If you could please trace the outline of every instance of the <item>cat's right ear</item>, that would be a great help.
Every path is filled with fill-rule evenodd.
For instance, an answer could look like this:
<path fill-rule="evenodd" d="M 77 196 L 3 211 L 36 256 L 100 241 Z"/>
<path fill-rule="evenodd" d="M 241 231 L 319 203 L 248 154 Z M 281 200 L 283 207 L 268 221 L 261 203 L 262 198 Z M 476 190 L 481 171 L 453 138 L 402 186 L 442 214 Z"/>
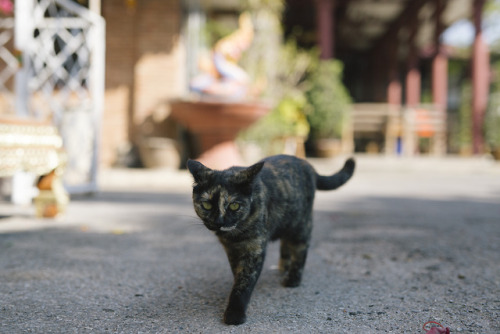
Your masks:
<path fill-rule="evenodd" d="M 264 165 L 264 162 L 260 162 L 246 168 L 239 172 L 234 175 L 232 180 L 234 183 L 243 184 L 251 184 L 256 176 L 262 169 Z"/>
<path fill-rule="evenodd" d="M 211 171 L 212 170 L 205 166 L 201 163 L 197 161 L 188 159 L 187 163 L 187 167 L 190 172 L 193 176 L 194 179 L 196 183 L 199 183 L 206 179 L 209 175 Z"/>

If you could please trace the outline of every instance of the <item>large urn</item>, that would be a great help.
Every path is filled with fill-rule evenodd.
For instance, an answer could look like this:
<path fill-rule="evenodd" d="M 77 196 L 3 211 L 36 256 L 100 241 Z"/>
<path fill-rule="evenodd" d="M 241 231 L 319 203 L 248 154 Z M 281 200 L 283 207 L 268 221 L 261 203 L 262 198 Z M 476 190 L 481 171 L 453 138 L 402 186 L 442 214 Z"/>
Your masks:
<path fill-rule="evenodd" d="M 232 166 L 244 164 L 235 142 L 236 137 L 240 131 L 246 128 L 270 111 L 270 107 L 262 103 L 247 102 L 203 101 L 176 100 L 171 102 L 171 116 L 181 124 L 186 127 L 191 134 L 196 138 L 196 143 L 200 153 L 196 158 L 204 164 L 213 169 L 224 169 Z"/>

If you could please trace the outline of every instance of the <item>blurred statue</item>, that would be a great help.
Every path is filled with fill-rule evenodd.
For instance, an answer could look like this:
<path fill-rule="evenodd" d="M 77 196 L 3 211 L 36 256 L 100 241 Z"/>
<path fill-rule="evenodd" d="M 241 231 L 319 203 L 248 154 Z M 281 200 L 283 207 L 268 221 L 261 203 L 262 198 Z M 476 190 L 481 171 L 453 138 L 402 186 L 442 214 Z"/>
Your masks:
<path fill-rule="evenodd" d="M 239 18 L 239 28 L 234 32 L 218 41 L 215 45 L 211 53 L 210 57 L 203 57 L 200 59 L 199 66 L 201 73 L 192 80 L 190 84 L 191 90 L 206 96 L 234 99 L 243 99 L 247 94 L 250 82 L 248 74 L 237 64 L 241 57 L 243 52 L 249 47 L 253 39 L 254 33 L 253 25 L 249 13 L 242 13 Z"/>
<path fill-rule="evenodd" d="M 9 16 L 13 14 L 14 9 L 14 5 L 12 1 L 13 0 L 0 0 L 0 12 L 5 15 L 7 15 Z"/>

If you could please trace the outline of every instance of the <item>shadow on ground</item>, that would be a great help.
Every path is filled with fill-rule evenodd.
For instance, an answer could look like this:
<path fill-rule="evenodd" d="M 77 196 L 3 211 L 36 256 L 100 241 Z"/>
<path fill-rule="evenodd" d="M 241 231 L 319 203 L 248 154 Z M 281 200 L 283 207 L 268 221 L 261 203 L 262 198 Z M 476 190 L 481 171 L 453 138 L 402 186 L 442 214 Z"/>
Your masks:
<path fill-rule="evenodd" d="M 452 198 L 445 200 L 394 197 L 348 196 L 339 201 L 335 196 L 320 196 L 317 201 L 314 233 L 303 284 L 298 289 L 284 289 L 279 284 L 279 276 L 274 267 L 278 260 L 278 244 L 270 244 L 267 260 L 248 312 L 248 323 L 238 328 L 227 327 L 220 322 L 232 281 L 225 254 L 213 235 L 200 224 L 193 212 L 189 194 L 145 192 L 102 192 L 95 197 L 76 199 L 65 217 L 48 228 L 0 234 L 0 297 L 2 301 L 0 332 L 188 332 L 216 332 L 227 331 L 251 333 L 274 332 L 380 332 L 417 333 L 425 321 L 436 320 L 458 332 L 494 333 L 500 331 L 500 266 L 498 259 L 500 240 L 500 207 L 497 200 L 479 200 L 472 198 Z"/>

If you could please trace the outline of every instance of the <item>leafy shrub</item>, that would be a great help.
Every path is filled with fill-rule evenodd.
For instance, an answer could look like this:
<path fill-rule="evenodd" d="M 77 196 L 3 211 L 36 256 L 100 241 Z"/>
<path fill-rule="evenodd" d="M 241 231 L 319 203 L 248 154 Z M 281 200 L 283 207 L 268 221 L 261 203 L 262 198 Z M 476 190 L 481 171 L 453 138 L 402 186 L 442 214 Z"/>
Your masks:
<path fill-rule="evenodd" d="M 351 98 L 342 82 L 342 78 L 343 64 L 337 60 L 323 60 L 318 63 L 316 67 L 312 72 L 308 79 L 309 86 L 306 92 L 306 96 L 311 109 L 307 116 L 311 129 L 311 138 L 315 139 L 328 138 L 341 138 L 344 126 L 349 117 L 351 102 Z"/>

